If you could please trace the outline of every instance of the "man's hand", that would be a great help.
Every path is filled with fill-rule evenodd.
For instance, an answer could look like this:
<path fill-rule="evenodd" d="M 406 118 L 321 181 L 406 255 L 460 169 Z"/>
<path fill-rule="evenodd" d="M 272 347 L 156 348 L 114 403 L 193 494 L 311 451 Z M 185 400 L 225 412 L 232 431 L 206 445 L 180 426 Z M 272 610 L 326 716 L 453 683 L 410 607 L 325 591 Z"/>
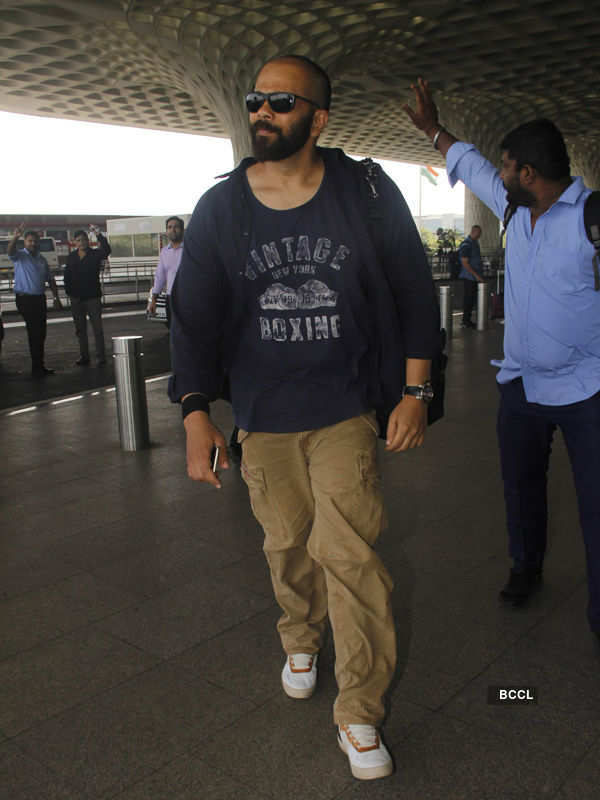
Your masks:
<path fill-rule="evenodd" d="M 218 473 L 212 471 L 211 454 L 213 447 L 220 447 L 218 467 L 225 469 L 229 467 L 226 442 L 222 434 L 212 423 L 208 414 L 203 411 L 193 411 L 184 418 L 184 425 L 186 433 L 187 470 L 190 478 L 201 482 L 206 482 L 220 489 L 221 484 L 218 478 Z"/>
<path fill-rule="evenodd" d="M 410 395 L 406 395 L 395 408 L 389 418 L 386 436 L 386 450 L 393 452 L 399 452 L 418 447 L 423 444 L 427 420 L 427 406 L 424 401 Z"/>
<path fill-rule="evenodd" d="M 433 100 L 428 81 L 419 78 L 416 85 L 411 84 L 415 97 L 416 109 L 413 110 L 407 103 L 403 107 L 415 126 L 431 137 L 435 128 L 439 128 L 438 114 L 438 110 Z"/>
<path fill-rule="evenodd" d="M 22 222 L 14 229 L 12 237 L 14 241 L 15 240 L 19 238 L 23 235 L 25 228 L 25 222 Z"/>
<path fill-rule="evenodd" d="M 464 257 L 461 257 L 461 261 L 462 267 L 470 273 L 477 282 L 485 282 L 485 278 L 473 269 L 468 259 Z"/>

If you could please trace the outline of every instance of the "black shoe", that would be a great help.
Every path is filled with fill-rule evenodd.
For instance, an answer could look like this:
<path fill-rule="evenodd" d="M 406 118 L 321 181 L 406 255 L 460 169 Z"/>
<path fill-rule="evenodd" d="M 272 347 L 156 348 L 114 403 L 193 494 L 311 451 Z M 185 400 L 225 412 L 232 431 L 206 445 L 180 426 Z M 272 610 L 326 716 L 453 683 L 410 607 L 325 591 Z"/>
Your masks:
<path fill-rule="evenodd" d="M 102 358 L 97 360 L 97 367 L 106 366 L 107 362 L 105 358 Z"/>
<path fill-rule="evenodd" d="M 44 367 L 37 367 L 32 369 L 32 377 L 37 378 L 55 374 L 55 370 Z"/>
<path fill-rule="evenodd" d="M 517 603 L 522 602 L 529 598 L 533 593 L 539 589 L 542 582 L 542 569 L 530 569 L 520 572 L 516 572 L 511 568 L 508 581 L 499 594 L 501 599 Z"/>
<path fill-rule="evenodd" d="M 474 329 L 476 328 L 476 324 L 471 321 L 464 321 L 461 323 L 461 327 L 467 329 Z"/>
<path fill-rule="evenodd" d="M 79 366 L 87 366 L 91 363 L 89 358 L 81 357 L 80 358 L 76 360 L 75 364 Z"/>

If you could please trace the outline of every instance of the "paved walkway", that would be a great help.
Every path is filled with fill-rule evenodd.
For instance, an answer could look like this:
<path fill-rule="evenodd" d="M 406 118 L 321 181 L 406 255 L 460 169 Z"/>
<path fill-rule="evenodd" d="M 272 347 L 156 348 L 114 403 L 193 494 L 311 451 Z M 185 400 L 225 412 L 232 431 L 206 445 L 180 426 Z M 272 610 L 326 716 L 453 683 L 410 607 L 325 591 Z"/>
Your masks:
<path fill-rule="evenodd" d="M 45 353 L 47 366 L 56 370 L 55 374 L 43 379 L 32 379 L 26 331 L 22 317 L 16 313 L 4 313 L 5 336 L 0 357 L 0 409 L 6 409 L 107 386 L 114 385 L 114 372 L 111 357 L 113 336 L 130 335 L 142 335 L 144 339 L 144 362 L 146 375 L 151 376 L 167 372 L 170 368 L 168 332 L 164 324 L 146 320 L 144 304 L 115 304 L 103 308 L 103 320 L 108 358 L 107 366 L 101 368 L 95 367 L 93 334 L 88 322 L 88 334 L 92 360 L 91 366 L 83 368 L 75 365 L 79 350 L 72 319 L 68 310 L 59 311 L 49 310 Z"/>
<path fill-rule="evenodd" d="M 353 780 L 335 739 L 330 713 L 335 694 L 331 644 L 322 658 L 318 691 L 308 703 L 289 700 L 280 689 L 281 652 L 275 630 L 277 615 L 261 550 L 261 534 L 249 510 L 246 490 L 236 469 L 224 474 L 220 493 L 192 483 L 185 475 L 183 430 L 177 410 L 166 400 L 164 379 L 147 385 L 153 447 L 134 454 L 119 450 L 114 393 L 102 391 L 73 401 L 0 418 L 2 469 L 0 480 L 0 788 L 9 800 L 275 800 L 345 800 L 402 798 L 408 800 L 593 800 L 600 784 L 600 647 L 586 628 L 584 559 L 565 448 L 558 437 L 552 459 L 550 546 L 543 590 L 526 609 L 505 608 L 496 595 L 507 574 L 502 503 L 494 427 L 497 393 L 488 359 L 500 352 L 500 326 L 485 333 L 460 332 L 452 343 L 446 419 L 431 428 L 425 449 L 402 455 L 381 455 L 391 525 L 377 546 L 395 578 L 394 608 L 398 626 L 399 660 L 385 733 L 398 767 L 393 777 L 366 784 Z M 486 704 L 488 685 L 535 686 L 539 704 L 505 709 Z M 226 431 L 232 426 L 228 406 L 218 404 L 213 415 Z"/>

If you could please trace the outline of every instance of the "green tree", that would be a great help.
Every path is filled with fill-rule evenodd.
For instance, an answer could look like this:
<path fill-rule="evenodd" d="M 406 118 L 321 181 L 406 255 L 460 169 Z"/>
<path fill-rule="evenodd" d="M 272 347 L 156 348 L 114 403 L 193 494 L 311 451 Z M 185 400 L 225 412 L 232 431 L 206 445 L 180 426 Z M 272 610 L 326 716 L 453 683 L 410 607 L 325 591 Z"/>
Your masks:
<path fill-rule="evenodd" d="M 438 247 L 436 235 L 430 231 L 426 229 L 420 229 L 419 233 L 425 250 L 428 254 L 431 253 L 435 253 Z"/>
<path fill-rule="evenodd" d="M 462 238 L 462 234 L 456 229 L 448 229 L 438 228 L 436 232 L 437 241 L 436 241 L 438 253 L 448 253 L 456 250 Z"/>

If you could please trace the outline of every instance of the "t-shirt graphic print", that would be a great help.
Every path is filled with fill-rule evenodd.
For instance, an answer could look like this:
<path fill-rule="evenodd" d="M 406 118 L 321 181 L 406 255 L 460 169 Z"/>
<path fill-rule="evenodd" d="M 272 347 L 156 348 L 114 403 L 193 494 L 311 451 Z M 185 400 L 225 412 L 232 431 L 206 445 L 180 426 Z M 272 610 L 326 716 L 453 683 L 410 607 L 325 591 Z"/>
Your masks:
<path fill-rule="evenodd" d="M 252 196 L 252 238 L 245 270 L 245 314 L 240 341 L 230 376 L 234 407 L 250 409 L 247 420 L 236 417 L 237 424 L 246 431 L 289 432 L 313 429 L 336 423 L 367 410 L 353 363 L 367 347 L 352 324 L 352 315 L 344 304 L 344 290 L 349 281 L 359 282 L 359 270 L 352 239 L 352 232 L 335 211 L 335 199 L 331 197 L 326 175 L 320 188 L 312 199 L 301 207 L 280 211 L 267 208 Z"/>

